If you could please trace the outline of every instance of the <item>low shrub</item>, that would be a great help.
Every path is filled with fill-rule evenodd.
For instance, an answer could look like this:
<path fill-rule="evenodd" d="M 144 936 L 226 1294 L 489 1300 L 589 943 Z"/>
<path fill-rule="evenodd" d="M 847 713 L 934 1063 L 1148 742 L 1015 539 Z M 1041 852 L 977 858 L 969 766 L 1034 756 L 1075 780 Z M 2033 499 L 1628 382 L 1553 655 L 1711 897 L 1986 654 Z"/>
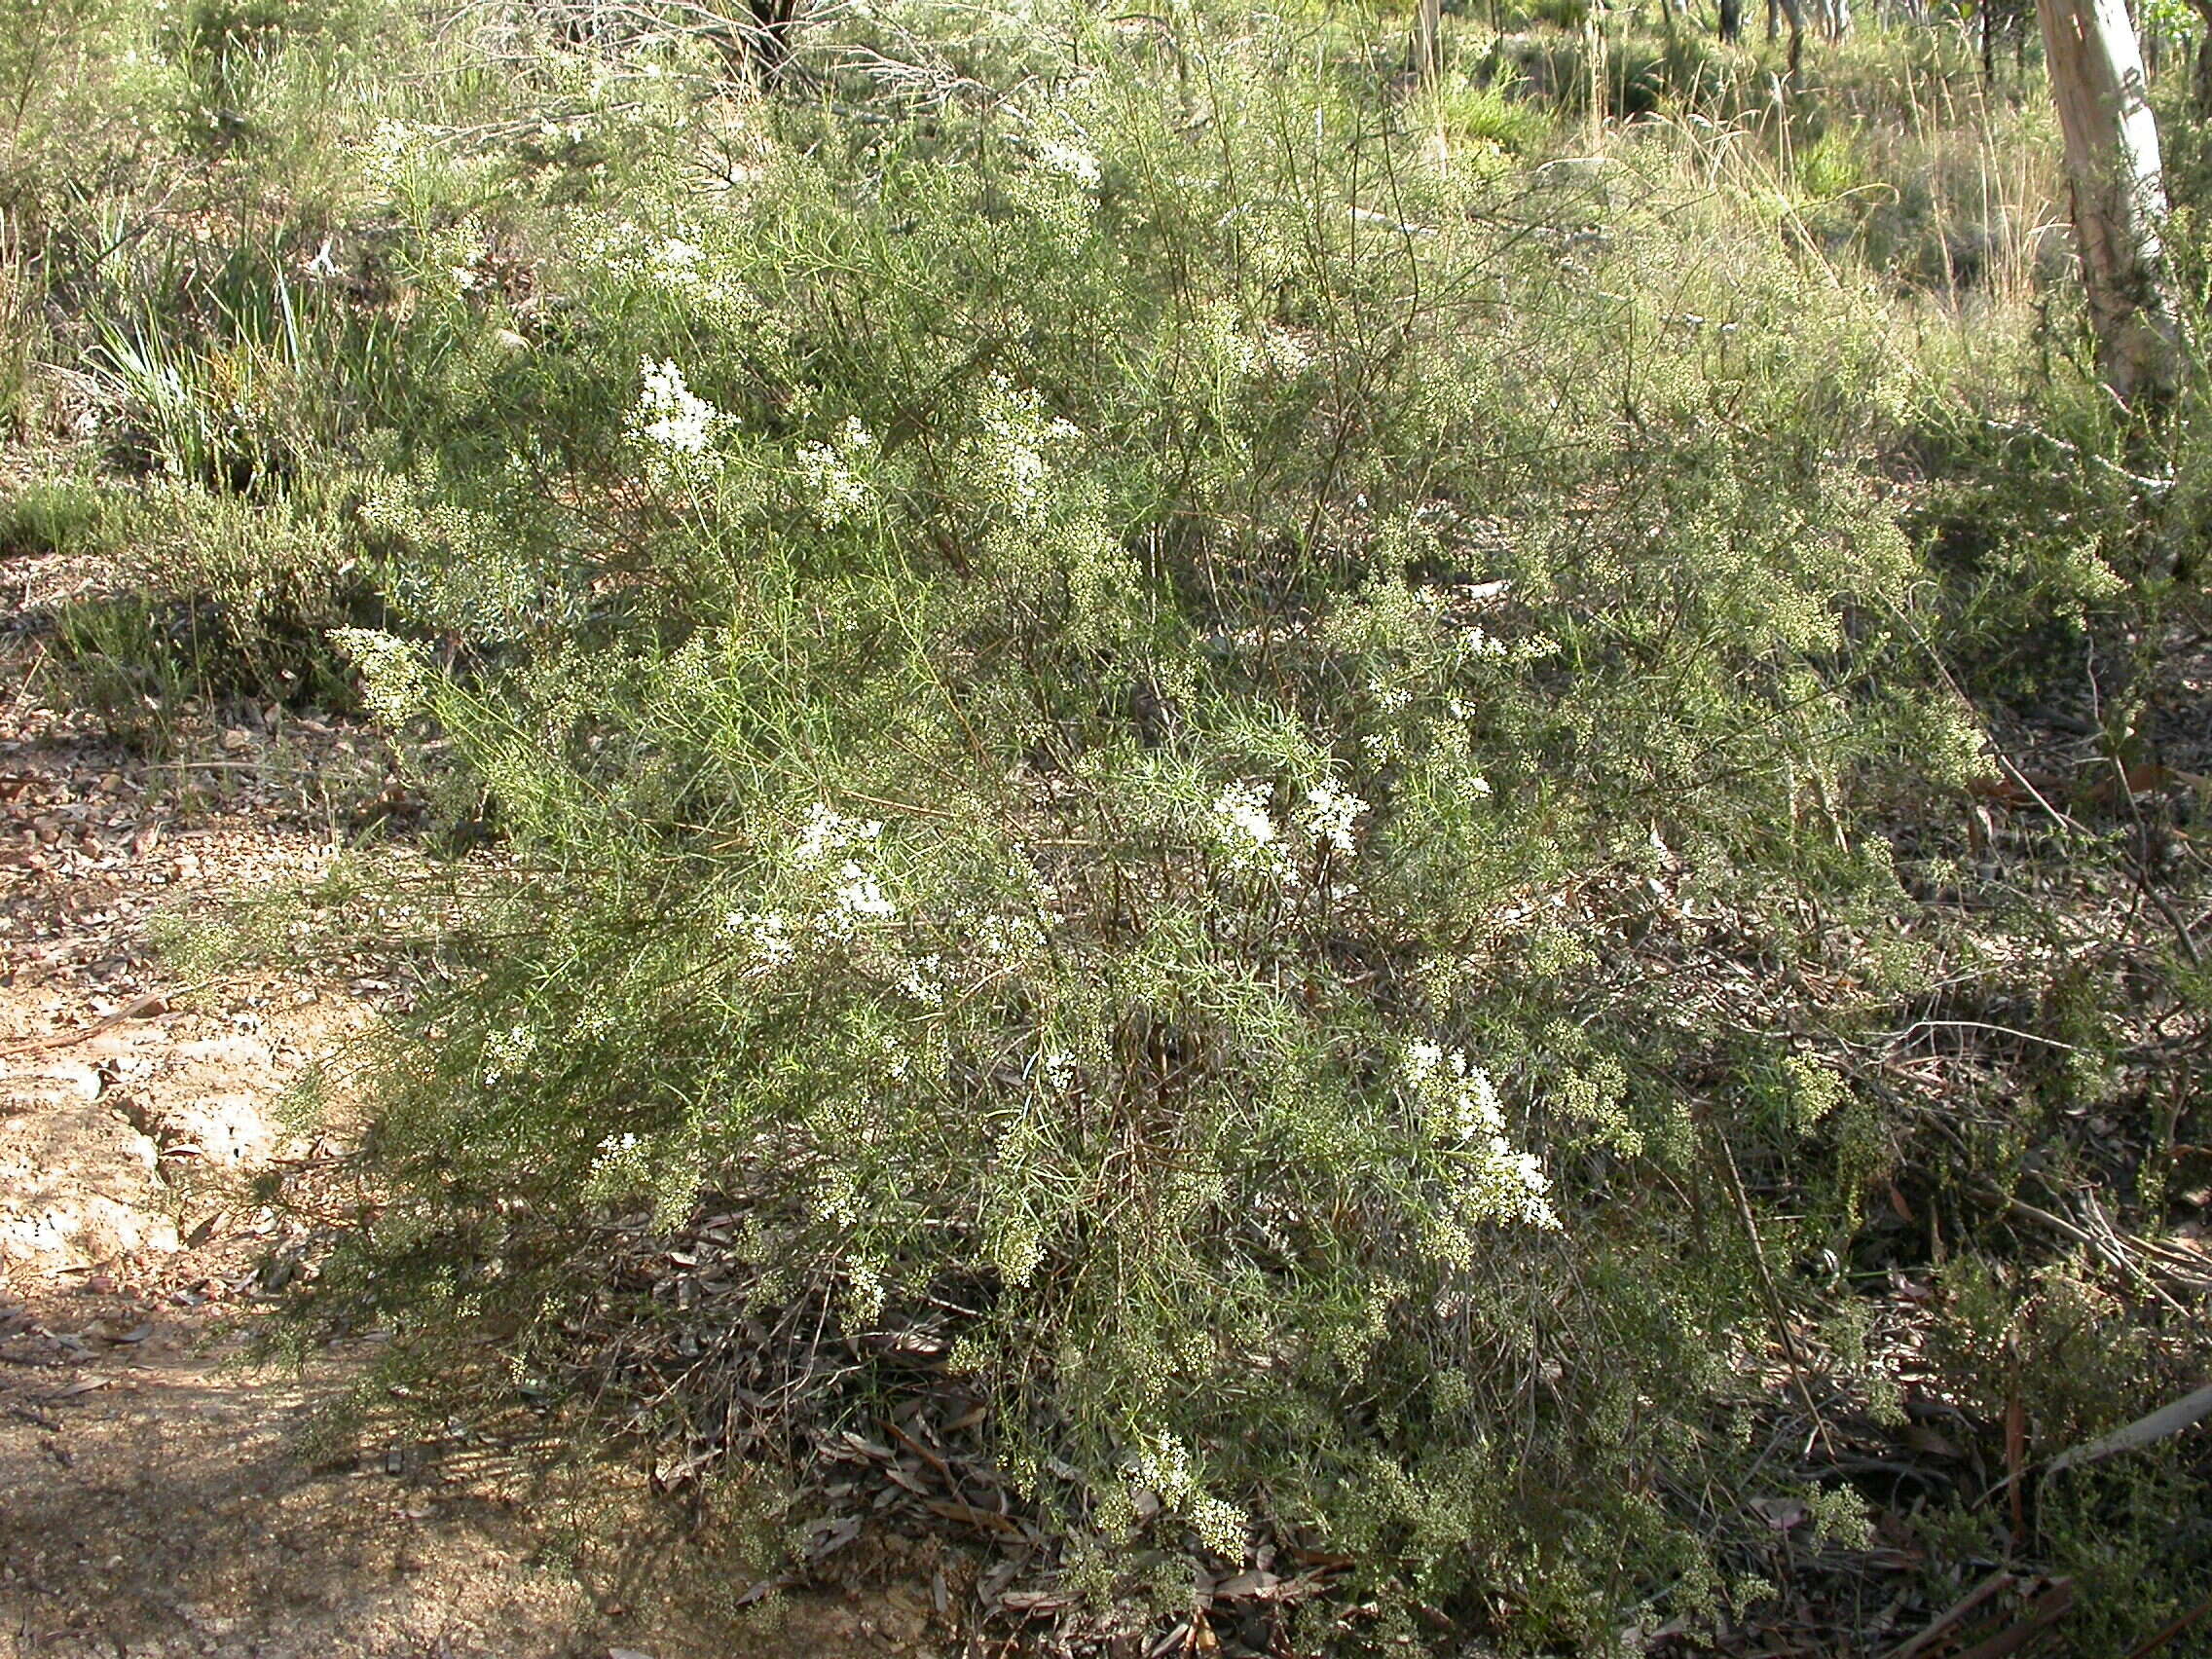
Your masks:
<path fill-rule="evenodd" d="M 1267 35 L 1211 49 L 1198 86 L 1121 68 L 987 118 L 951 111 L 850 144 L 762 142 L 745 189 L 577 214 L 540 280 L 558 302 L 513 321 L 523 346 L 457 355 L 399 484 L 373 501 L 416 632 L 349 634 L 376 708 L 449 739 L 495 801 L 515 867 L 441 949 L 456 983 L 390 1064 L 374 1162 L 389 1199 L 330 1271 L 315 1308 L 376 1306 L 420 1359 L 486 1316 L 535 1389 L 561 1378 L 566 1331 L 645 1303 L 585 1266 L 600 1218 L 732 1216 L 760 1319 L 805 1318 L 870 1354 L 918 1318 L 942 1326 L 941 1365 L 988 1402 L 996 1455 L 1067 1540 L 1070 1580 L 1104 1595 L 1157 1540 L 1237 1565 L 1257 1533 L 1348 1556 L 1399 1633 L 1422 1604 L 1530 1642 L 1606 1640 L 1637 1607 L 1710 1617 L 1745 1558 L 1731 1485 L 1756 1459 L 1713 1430 L 1755 1395 L 1741 1368 L 1776 1337 L 1751 1234 L 1722 1224 L 1735 1161 L 1783 1159 L 1824 1198 L 1769 1241 L 1827 1240 L 1891 1156 L 1883 1113 L 1793 1049 L 1792 1031 L 1918 983 L 1914 953 L 1878 946 L 1900 895 L 1869 805 L 1965 772 L 1974 737 L 1915 664 L 1919 571 L 1877 475 L 1849 460 L 1899 422 L 1906 382 L 1862 298 L 1771 247 L 1722 266 L 1699 258 L 1715 221 L 1624 170 L 1504 183 L 1431 167 Z M 1760 968 L 1739 990 L 1673 996 L 1668 976 L 1719 947 Z M 447 634 L 472 643 L 450 670 L 427 647 Z M 1811 1493 L 1847 1532 L 1853 1497 Z M 902 1360 L 858 1385 L 896 1394 Z"/>

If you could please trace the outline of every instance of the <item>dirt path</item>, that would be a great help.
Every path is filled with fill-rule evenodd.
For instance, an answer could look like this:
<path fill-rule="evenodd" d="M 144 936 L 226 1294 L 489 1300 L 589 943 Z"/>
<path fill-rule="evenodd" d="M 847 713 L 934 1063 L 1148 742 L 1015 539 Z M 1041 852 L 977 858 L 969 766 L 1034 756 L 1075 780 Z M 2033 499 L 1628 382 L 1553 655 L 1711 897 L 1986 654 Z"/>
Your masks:
<path fill-rule="evenodd" d="M 608 1479 L 551 1489 L 514 1449 L 475 1439 L 430 1450 L 399 1434 L 335 1428 L 366 1362 L 360 1349 L 328 1351 L 302 1370 L 245 1367 L 248 1334 L 279 1293 L 307 1241 L 254 1198 L 254 1174 L 317 1148 L 284 1126 L 284 1095 L 311 1062 L 337 1051 L 374 1019 L 382 987 L 326 959 L 187 989 L 148 936 L 194 906 L 313 877 L 387 788 L 374 740 L 340 724 L 243 711 L 182 731 L 159 761 L 120 750 L 86 718 L 43 706 L 27 629 L 18 628 L 0 678 L 0 1659 L 194 1655 L 264 1659 L 489 1655 L 509 1659 L 826 1655 L 930 1651 L 924 1606 L 897 1593 L 788 1599 L 776 1626 L 728 1616 L 742 1571 Z"/>

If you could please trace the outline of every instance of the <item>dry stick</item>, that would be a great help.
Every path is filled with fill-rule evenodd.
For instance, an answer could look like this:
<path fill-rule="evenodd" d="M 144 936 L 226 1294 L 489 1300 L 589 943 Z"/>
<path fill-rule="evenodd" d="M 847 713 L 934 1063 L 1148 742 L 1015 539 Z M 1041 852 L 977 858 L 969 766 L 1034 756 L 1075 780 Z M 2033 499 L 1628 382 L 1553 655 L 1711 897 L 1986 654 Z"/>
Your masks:
<path fill-rule="evenodd" d="M 69 1047 L 89 1040 L 119 1024 L 137 1019 L 155 1017 L 168 1010 L 168 999 L 161 993 L 149 993 L 138 998 L 119 1011 L 81 1029 L 29 1040 L 0 1049 L 0 1058 L 10 1058 L 33 1052 Z M 198 985 L 176 993 L 179 997 L 207 986 Z"/>
<path fill-rule="evenodd" d="M 2129 1650 L 2124 1659 L 2142 1659 L 2187 1632 L 2212 1612 L 2212 1598 L 2207 1598 L 2141 1641 Z"/>
<path fill-rule="evenodd" d="M 2188 1309 L 2167 1293 L 2141 1265 L 2130 1259 L 2117 1237 L 2101 1237 L 2089 1230 L 2005 1192 L 1992 1183 L 1978 1183 L 1984 1192 L 1993 1196 L 2014 1212 L 2036 1221 L 2080 1243 L 2126 1276 L 2136 1280 L 2170 1310 L 2186 1320 L 2192 1317 Z"/>
<path fill-rule="evenodd" d="M 1716 1126 L 1712 1133 L 1720 1152 L 1738 1215 L 1746 1229 L 1768 1310 L 1792 1368 L 1792 1380 L 1814 1425 L 1815 1437 L 1833 1452 L 1828 1430 L 1805 1380 L 1806 1364 L 1788 1320 L 1779 1292 L 1770 1271 L 1763 1245 L 1740 1172 L 1725 1136 Z"/>
<path fill-rule="evenodd" d="M 2001 1568 L 1993 1572 L 1918 1635 L 1887 1652 L 1881 1659 L 1912 1659 L 1933 1646 L 1983 1604 L 2017 1582 L 2012 1573 Z"/>
<path fill-rule="evenodd" d="M 2116 752 L 2107 756 L 2135 832 L 2137 855 L 2129 860 L 2141 895 L 2150 901 L 2172 927 L 2192 967 L 2200 969 L 2204 966 L 2203 958 L 2192 936 L 2191 928 L 2168 900 L 2154 884 L 2150 867 L 2150 833 L 2136 801 L 2127 767 Z"/>
<path fill-rule="evenodd" d="M 2083 1208 L 2085 1227 L 2101 1240 L 2109 1259 L 2118 1258 L 2173 1310 L 2192 1317 L 2181 1306 L 2159 1286 L 2147 1267 L 2129 1252 L 2132 1242 L 2134 1250 L 2149 1254 L 2143 1241 L 2132 1241 L 2120 1234 L 2098 1201 L 2094 1192 L 2084 1187 L 2077 1193 Z"/>

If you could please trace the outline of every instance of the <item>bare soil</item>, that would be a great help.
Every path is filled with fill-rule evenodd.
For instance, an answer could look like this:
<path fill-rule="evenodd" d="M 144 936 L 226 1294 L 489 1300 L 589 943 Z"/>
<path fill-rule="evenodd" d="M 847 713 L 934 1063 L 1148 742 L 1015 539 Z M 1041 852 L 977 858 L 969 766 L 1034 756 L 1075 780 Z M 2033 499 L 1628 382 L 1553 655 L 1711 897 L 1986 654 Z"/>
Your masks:
<path fill-rule="evenodd" d="M 737 1558 L 654 1505 L 622 1471 L 551 1473 L 522 1446 L 472 1434 L 430 1445 L 360 1397 L 367 1347 L 335 1346 L 299 1368 L 249 1364 L 250 1340 L 310 1248 L 295 1224 L 256 1201 L 255 1177 L 277 1161 L 325 1156 L 328 1146 L 286 1127 L 285 1094 L 305 1070 L 373 1028 L 386 986 L 328 957 L 189 986 L 148 941 L 158 919 L 314 877 L 392 796 L 374 736 L 335 719 L 297 719 L 276 709 L 177 710 L 153 754 L 122 748 L 41 674 L 37 615 L 77 574 L 12 560 L 12 633 L 0 653 L 0 1658 L 496 1655 L 519 1659 L 876 1654 L 932 1650 L 930 1598 L 897 1589 L 774 1597 L 745 1616 L 732 1611 L 747 1579 Z"/>

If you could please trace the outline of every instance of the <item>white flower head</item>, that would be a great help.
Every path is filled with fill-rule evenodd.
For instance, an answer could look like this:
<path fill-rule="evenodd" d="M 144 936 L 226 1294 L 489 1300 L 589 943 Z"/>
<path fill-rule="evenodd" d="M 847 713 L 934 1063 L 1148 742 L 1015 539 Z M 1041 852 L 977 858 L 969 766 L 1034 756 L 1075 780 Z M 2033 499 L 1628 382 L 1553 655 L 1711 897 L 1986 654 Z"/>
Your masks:
<path fill-rule="evenodd" d="M 1535 1156 L 1513 1148 L 1506 1137 L 1506 1119 L 1499 1091 L 1486 1071 L 1459 1050 L 1447 1051 L 1433 1042 L 1415 1040 L 1405 1046 L 1401 1076 L 1431 1140 L 1454 1155 L 1463 1187 L 1461 1198 L 1469 1211 L 1484 1218 L 1508 1220 L 1546 1229 L 1560 1225 L 1550 1204 L 1548 1181 Z"/>
<path fill-rule="evenodd" d="M 1225 855 L 1231 870 L 1259 871 L 1280 876 L 1289 874 L 1290 865 L 1271 811 L 1272 787 L 1263 780 L 1243 780 L 1226 786 L 1214 802 L 1211 818 L 1212 838 Z"/>
<path fill-rule="evenodd" d="M 989 915 L 980 918 L 976 928 L 976 951 L 981 960 L 997 965 L 1009 966 L 1026 959 L 1045 943 L 1045 932 L 1032 917 Z"/>
<path fill-rule="evenodd" d="M 798 453 L 800 470 L 815 494 L 818 511 L 825 523 L 835 527 L 853 517 L 867 501 L 870 489 L 864 469 L 876 454 L 877 440 L 858 418 L 849 418 L 830 443 L 804 445 Z"/>
<path fill-rule="evenodd" d="M 1052 140 L 1041 140 L 1038 144 L 1039 158 L 1047 167 L 1070 177 L 1087 186 L 1095 186 L 1100 180 L 1100 166 L 1095 157 L 1075 146 Z"/>
<path fill-rule="evenodd" d="M 793 862 L 802 867 L 823 864 L 833 854 L 845 852 L 862 842 L 874 842 L 880 835 L 883 827 L 880 821 L 855 821 L 823 803 L 818 802 L 810 808 L 793 849 Z"/>
<path fill-rule="evenodd" d="M 1262 337 L 1262 350 L 1267 359 L 1283 375 L 1296 375 L 1309 367 L 1313 359 L 1311 350 L 1300 336 L 1282 327 L 1270 325 Z"/>
<path fill-rule="evenodd" d="M 365 173 L 378 187 L 388 191 L 397 186 L 424 147 L 424 129 L 412 124 L 387 118 L 378 121 L 361 150 Z"/>
<path fill-rule="evenodd" d="M 890 920 L 897 916 L 897 906 L 887 898 L 876 878 L 856 862 L 847 859 L 838 872 L 838 884 L 831 896 L 830 907 L 825 918 L 833 932 L 846 933 L 856 922 L 864 920 Z"/>
<path fill-rule="evenodd" d="M 944 1000 L 941 954 L 931 953 L 905 963 L 900 983 L 902 990 L 912 999 L 929 1007 L 941 1007 Z"/>
<path fill-rule="evenodd" d="M 1407 1044 L 1404 1067 L 1407 1082 L 1418 1088 L 1438 1074 L 1444 1064 L 1444 1051 L 1440 1045 L 1424 1040 L 1417 1040 Z"/>
<path fill-rule="evenodd" d="M 1490 633 L 1477 622 L 1459 630 L 1457 640 L 1459 650 L 1469 658 L 1495 657 L 1505 655 L 1509 648 L 1506 642 Z"/>
<path fill-rule="evenodd" d="M 713 405 L 691 393 L 679 367 L 670 359 L 656 365 L 648 360 L 641 360 L 643 387 L 633 417 L 633 428 L 643 441 L 677 456 L 704 454 L 723 418 Z"/>
<path fill-rule="evenodd" d="M 724 917 L 724 931 L 746 940 L 756 961 L 763 966 L 773 968 L 791 959 L 794 951 L 785 917 L 781 913 L 733 910 Z"/>
<path fill-rule="evenodd" d="M 331 629 L 328 637 L 360 670 L 370 710 L 381 719 L 395 726 L 425 711 L 434 682 L 427 656 L 421 646 L 377 630 L 353 628 Z"/>
<path fill-rule="evenodd" d="M 1340 852 L 1350 854 L 1355 850 L 1355 830 L 1358 820 L 1369 811 L 1368 802 L 1324 781 L 1307 792 L 1308 808 L 1303 816 L 1304 826 L 1316 844 L 1333 847 Z"/>
<path fill-rule="evenodd" d="M 536 1031 L 525 1025 L 518 1024 L 508 1029 L 490 1034 L 484 1043 L 483 1054 L 486 1064 L 481 1080 L 486 1088 L 496 1088 L 510 1075 L 524 1067 L 535 1051 L 537 1044 Z"/>

